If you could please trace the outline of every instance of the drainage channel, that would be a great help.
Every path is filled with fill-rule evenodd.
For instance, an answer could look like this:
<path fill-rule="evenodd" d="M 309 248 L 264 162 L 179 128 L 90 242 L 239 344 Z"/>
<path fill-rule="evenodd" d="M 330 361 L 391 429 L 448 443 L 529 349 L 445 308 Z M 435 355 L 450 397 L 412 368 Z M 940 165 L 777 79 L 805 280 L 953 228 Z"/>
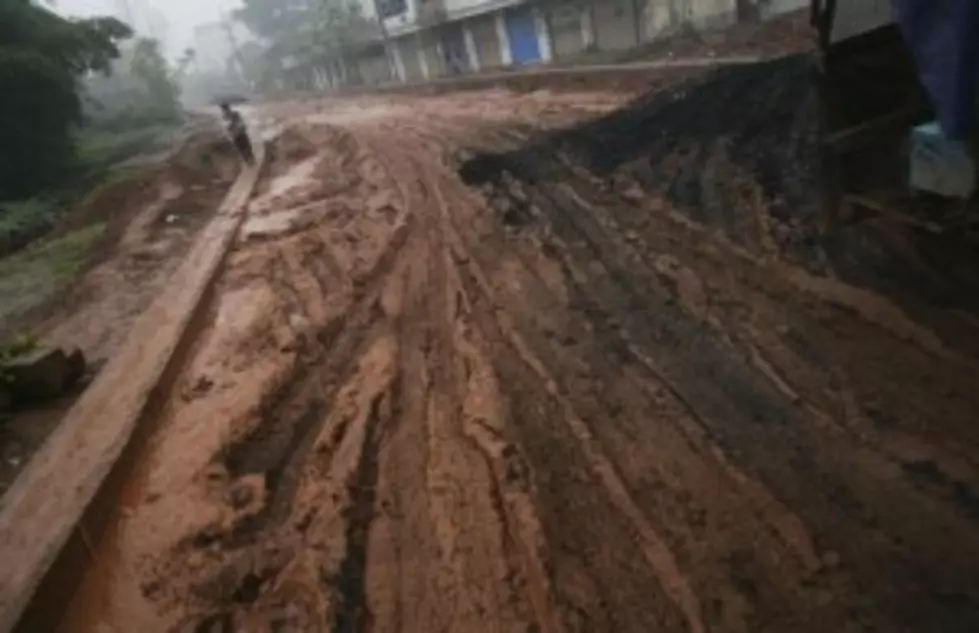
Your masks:
<path fill-rule="evenodd" d="M 118 529 L 120 515 L 135 492 L 134 475 L 145 453 L 157 417 L 198 333 L 207 319 L 207 307 L 228 251 L 244 219 L 246 207 L 265 161 L 261 151 L 256 164 L 243 170 L 208 225 L 202 231 L 182 265 L 160 297 L 139 317 L 121 348 L 71 410 L 0 504 L 0 557 L 7 567 L 0 589 L 0 631 L 51 631 L 64 626 L 66 616 L 84 625 L 84 614 L 65 614 L 83 579 L 90 579 L 95 549 Z"/>

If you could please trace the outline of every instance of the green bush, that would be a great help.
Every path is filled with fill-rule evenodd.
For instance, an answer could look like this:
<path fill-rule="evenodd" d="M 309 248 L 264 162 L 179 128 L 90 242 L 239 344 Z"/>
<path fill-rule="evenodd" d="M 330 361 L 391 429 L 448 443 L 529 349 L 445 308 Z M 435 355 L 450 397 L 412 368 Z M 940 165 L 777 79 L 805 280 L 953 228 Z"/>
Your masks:
<path fill-rule="evenodd" d="M 146 126 L 115 131 L 85 128 L 77 135 L 77 167 L 82 174 L 101 175 L 115 165 L 137 156 L 162 150 L 170 143 L 174 129 L 173 125 L 152 124 Z"/>

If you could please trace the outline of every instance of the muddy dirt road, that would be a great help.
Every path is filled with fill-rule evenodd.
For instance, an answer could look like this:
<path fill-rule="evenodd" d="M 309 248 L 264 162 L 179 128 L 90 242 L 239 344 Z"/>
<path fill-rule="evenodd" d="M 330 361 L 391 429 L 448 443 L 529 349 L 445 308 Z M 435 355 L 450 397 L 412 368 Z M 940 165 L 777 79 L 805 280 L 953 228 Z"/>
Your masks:
<path fill-rule="evenodd" d="M 211 311 L 123 497 L 112 530 L 94 548 L 94 562 L 61 623 L 63 631 L 607 632 L 972 631 L 979 629 L 979 402 L 977 358 L 960 339 L 978 324 L 969 307 L 914 304 L 845 282 L 827 266 L 804 266 L 782 247 L 795 225 L 782 223 L 760 185 L 720 149 L 702 172 L 731 174 L 719 196 L 733 204 L 696 214 L 639 176 L 668 167 L 635 158 L 600 169 L 554 143 L 524 149 L 546 129 L 563 127 L 611 111 L 629 95 L 484 92 L 420 99 L 408 97 L 269 109 L 282 123 L 270 167 L 217 289 Z M 610 124 L 608 142 L 636 132 Z M 505 161 L 482 152 L 522 151 Z"/>

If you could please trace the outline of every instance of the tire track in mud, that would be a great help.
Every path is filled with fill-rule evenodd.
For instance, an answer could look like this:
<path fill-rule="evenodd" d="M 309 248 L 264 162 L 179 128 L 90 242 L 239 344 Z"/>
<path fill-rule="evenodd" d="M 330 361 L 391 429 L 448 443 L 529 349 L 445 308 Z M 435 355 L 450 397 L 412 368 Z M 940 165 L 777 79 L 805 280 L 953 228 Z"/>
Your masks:
<path fill-rule="evenodd" d="M 751 340 L 736 329 L 738 324 L 730 321 L 726 322 L 727 318 L 716 313 L 696 314 L 708 326 L 712 333 L 722 337 L 725 342 L 740 353 L 790 401 L 796 403 L 801 399 L 800 395 L 790 386 L 780 374 L 780 370 L 773 367 Z M 851 434 L 853 440 L 862 443 L 869 449 L 885 454 L 881 449 L 872 449 L 867 436 L 853 433 L 849 425 L 839 425 L 827 414 L 817 411 L 811 411 L 815 416 L 827 419 L 823 424 L 839 427 L 833 431 Z M 678 284 L 678 280 L 667 275 L 658 262 L 651 262 L 638 249 L 633 259 L 656 273 L 667 286 Z M 600 208 L 574 197 L 596 217 L 607 216 Z M 932 351 L 931 345 L 927 340 L 911 338 L 922 344 L 924 350 Z M 940 358 L 954 363 L 962 360 L 945 354 L 939 354 Z M 732 338 L 723 331 L 725 327 L 736 332 Z M 609 220 L 617 233 L 622 233 L 613 220 Z M 720 294 L 719 289 L 710 289 L 709 294 Z M 883 439 L 876 436 L 875 441 L 879 442 Z M 674 287 L 670 292 L 678 292 Z M 692 309 L 696 306 L 686 306 Z"/>
<path fill-rule="evenodd" d="M 832 280 L 818 278 L 798 268 L 781 269 L 741 249 L 719 234 L 707 234 L 707 229 L 675 211 L 650 202 L 635 209 L 651 215 L 641 220 L 633 213 L 620 215 L 616 222 L 624 222 L 626 241 L 641 234 L 646 252 L 669 251 L 677 242 L 664 245 L 660 235 L 683 234 L 684 244 L 709 244 L 706 249 L 694 248 L 701 270 L 696 273 L 702 279 L 714 279 L 709 285 L 693 277 L 696 292 L 708 296 L 714 309 L 707 314 L 698 314 L 712 332 L 745 357 L 793 402 L 801 402 L 825 427 L 836 427 L 869 450 L 876 451 L 895 463 L 922 460 L 921 455 L 943 453 L 954 462 L 973 464 L 966 468 L 977 474 L 976 464 L 956 444 L 925 442 L 911 433 L 860 422 L 860 407 L 841 378 L 846 362 L 818 349 L 820 344 L 803 340 L 796 333 L 806 328 L 791 328 L 784 323 L 792 319 L 772 320 L 769 316 L 765 324 L 774 336 L 761 336 L 753 323 L 750 330 L 739 320 L 754 320 L 750 311 L 730 309 L 739 299 L 727 285 L 730 273 L 721 253 L 743 264 L 736 285 L 750 285 L 737 291 L 754 294 L 757 300 L 792 304 L 797 318 L 806 313 L 818 313 L 813 324 L 817 332 L 845 312 L 862 319 L 861 327 L 879 337 L 876 328 L 894 338 L 893 342 L 902 346 L 913 342 L 923 357 L 914 366 L 940 362 L 957 366 L 964 375 L 976 374 L 975 362 L 944 346 L 932 332 L 907 317 L 889 301 L 860 288 L 846 286 Z M 678 266 L 674 257 L 666 261 L 662 255 L 645 262 L 673 292 L 683 294 L 681 275 L 690 276 L 691 270 L 679 264 L 680 277 L 669 269 Z M 813 382 L 813 369 L 820 366 L 828 368 L 822 380 L 841 392 L 837 402 L 828 399 L 806 385 Z M 607 207 L 637 204 L 637 188 L 619 181 L 616 193 L 622 197 Z M 791 290 L 803 296 L 801 301 L 787 301 L 784 293 Z M 811 365 L 803 373 L 793 356 Z M 864 342 L 866 333 L 853 338 Z M 978 483 L 972 475 L 973 487 Z"/>
<path fill-rule="evenodd" d="M 201 490 L 187 491 L 214 507 L 217 518 L 200 529 L 186 532 L 169 553 L 151 550 L 147 557 L 131 539 L 119 544 L 133 549 L 123 554 L 127 566 L 143 570 L 142 596 L 171 614 L 153 626 L 180 619 L 174 630 L 184 627 L 241 626 L 252 606 L 262 599 L 290 560 L 276 543 L 290 544 L 283 535 L 309 520 L 309 515 L 292 517 L 298 493 L 303 493 L 311 456 L 332 461 L 333 454 L 349 454 L 351 428 L 358 431 L 355 421 L 331 414 L 346 385 L 364 371 L 363 358 L 372 353 L 390 325 L 381 303 L 392 272 L 397 270 L 414 233 L 410 216 L 372 206 L 339 229 L 307 231 L 240 245 L 230 264 L 221 293 L 244 297 L 261 296 L 264 288 L 274 297 L 273 309 L 252 324 L 254 313 L 240 310 L 243 326 L 220 315 L 207 333 L 196 355 L 272 353 L 288 360 L 286 366 L 258 389 L 254 411 L 243 409 L 243 420 L 232 420 L 231 442 L 220 448 L 198 476 L 180 470 L 179 460 L 169 469 Z M 187 386 L 167 408 L 175 411 L 158 434 L 165 437 L 185 410 L 214 398 L 217 415 L 224 413 L 220 397 L 248 367 L 225 358 L 218 364 L 233 378 L 191 374 L 181 379 Z M 339 626 L 357 612 L 358 597 L 349 579 L 356 578 L 362 507 L 359 494 L 349 507 L 346 535 L 351 541 L 350 555 L 337 565 L 338 590 L 332 618 Z M 348 246 L 351 232 L 362 231 L 364 223 L 377 227 L 376 261 L 369 261 L 371 250 L 358 250 L 357 268 L 338 279 L 339 262 L 329 250 Z M 307 266 L 311 258 L 328 254 L 326 265 Z M 350 490 L 370 489 L 351 474 Z M 143 626 L 135 620 L 118 624 L 129 630 Z M 109 586 L 113 600 L 129 592 Z M 139 519 L 140 514 L 129 509 L 125 518 Z M 330 436 L 321 446 L 316 440 L 321 434 Z M 156 504 L 161 493 L 154 492 L 149 503 Z M 325 310 L 320 306 L 329 298 L 333 307 Z M 357 468 L 354 472 L 369 476 L 369 469 Z M 338 216 L 328 209 L 327 221 Z M 114 610 L 117 618 L 128 609 Z M 370 430 L 380 422 L 370 421 Z"/>
<path fill-rule="evenodd" d="M 721 376 L 714 367 L 721 367 L 733 360 L 728 352 L 726 359 L 722 350 L 710 342 L 712 335 L 697 328 L 684 333 L 676 328 L 683 322 L 676 313 L 671 294 L 655 284 L 656 275 L 647 273 L 640 279 L 637 272 L 653 268 L 640 257 L 636 257 L 629 240 L 609 232 L 613 227 L 602 222 L 609 218 L 603 209 L 615 209 L 622 206 L 622 202 L 609 202 L 607 195 L 592 192 L 584 195 L 561 189 L 561 185 L 553 184 L 561 181 L 561 168 L 550 165 L 546 183 L 537 182 L 532 201 L 542 210 L 538 221 L 543 220 L 558 235 L 563 238 L 552 250 L 557 253 L 576 253 L 571 260 L 601 262 L 600 266 L 576 271 L 567 264 L 568 258 L 564 256 L 567 278 L 576 280 L 586 301 L 592 298 L 600 303 L 591 308 L 599 318 L 595 330 L 601 330 L 601 322 L 613 322 L 604 328 L 608 344 L 612 346 L 626 344 L 624 350 L 634 352 L 637 348 L 633 340 L 646 350 L 657 350 L 650 355 L 658 360 L 650 367 L 661 366 L 651 373 L 653 378 L 670 386 L 675 394 L 697 393 L 697 406 L 691 406 L 691 397 L 680 397 L 681 402 L 686 402 L 691 411 L 704 410 L 707 415 L 698 415 L 713 441 L 719 442 L 726 452 L 743 455 L 745 447 L 753 444 L 731 443 L 737 436 L 732 436 L 729 428 L 716 424 L 720 419 L 736 417 L 738 409 L 722 404 L 728 413 L 719 416 L 717 393 L 706 393 L 697 387 L 697 381 L 691 382 L 695 373 L 700 375 L 699 382 L 703 383 L 704 377 Z M 838 469 L 850 476 L 851 485 L 870 474 L 866 469 L 879 468 L 859 452 L 850 450 L 850 464 L 835 458 L 825 459 L 832 453 L 823 453 L 820 479 L 830 478 L 831 469 Z M 798 490 L 793 494 L 786 494 L 786 488 L 771 468 L 761 468 L 762 481 L 782 498 L 797 500 L 822 495 L 823 488 Z M 818 428 L 820 433 L 825 433 L 825 428 L 819 428 L 821 423 L 803 414 L 800 418 L 791 405 L 792 396 L 783 392 L 781 396 L 784 403 L 780 409 L 790 417 L 780 426 L 780 434 L 783 428 Z M 635 314 L 637 309 L 647 312 L 675 314 L 668 319 L 656 318 L 657 330 L 647 334 L 649 328 L 627 315 Z M 886 509 L 886 504 L 874 503 L 875 509 L 891 515 L 891 525 L 908 529 L 917 521 L 900 512 Z M 792 442 L 796 447 L 811 444 L 828 446 L 844 447 L 838 434 L 830 433 L 832 439 L 828 445 L 820 440 L 826 439 L 807 431 L 808 440 L 800 438 Z M 769 457 L 760 457 L 750 460 L 749 472 L 775 457 L 781 462 L 779 447 L 773 446 L 766 452 Z M 716 361 L 693 372 L 682 369 L 683 364 L 691 365 L 691 360 L 713 357 Z M 868 524 L 852 530 L 852 542 L 860 542 L 859 534 L 873 533 L 875 528 Z M 738 374 L 724 369 L 725 380 L 717 384 L 720 392 L 731 389 L 722 387 Z M 742 394 L 749 395 L 753 389 L 759 397 L 768 389 L 759 383 L 756 388 L 746 390 L 739 388 Z M 923 533 L 915 538 L 916 547 L 923 553 L 927 538 Z M 679 364 L 676 355 L 681 339 L 686 348 L 684 361 Z M 946 518 L 937 520 L 933 533 L 941 532 L 939 525 L 952 526 L 946 513 Z M 846 489 L 845 483 L 830 484 L 829 490 L 840 494 Z M 623 306 L 610 314 L 598 306 Z M 514 200 L 514 204 L 526 205 L 525 196 L 521 195 Z M 967 534 L 960 530 L 966 526 L 959 523 L 956 528 L 960 536 L 958 542 Z M 892 560 L 897 551 L 892 549 L 890 554 L 878 560 Z M 900 610 L 896 603 L 875 606 Z M 529 182 L 534 183 L 534 175 L 523 173 L 523 177 Z M 807 519 L 812 523 L 813 515 L 810 509 Z M 588 187 L 579 179 L 577 187 Z M 740 373 L 745 376 L 751 373 L 741 368 Z M 882 610 L 868 605 L 867 610 Z M 653 297 L 663 297 L 658 300 L 649 301 Z M 817 464 L 810 461 L 810 469 Z M 747 429 L 754 425 L 748 421 Z M 831 502 L 823 508 L 833 507 Z M 597 202 L 585 202 L 586 198 Z M 865 566 L 863 573 L 870 571 Z M 663 373 L 664 364 L 668 372 Z M 755 434 L 760 440 L 764 436 Z M 949 622 L 956 622 L 954 616 Z M 792 472 L 790 468 L 782 472 Z M 763 402 L 756 399 L 756 404 Z"/>
<path fill-rule="evenodd" d="M 521 353 L 519 345 L 500 323 L 506 320 L 491 316 L 493 308 L 487 305 L 477 320 L 481 330 L 500 343 L 492 344 L 495 370 L 508 387 L 508 395 L 513 401 L 515 424 L 519 420 L 532 425 L 533 429 L 511 430 L 528 459 L 535 480 L 544 484 L 534 502 L 535 513 L 541 513 L 546 537 L 543 564 L 557 597 L 553 598 L 565 630 L 647 630 L 648 626 L 670 624 L 669 630 L 686 629 L 668 604 L 668 598 L 644 586 L 645 602 L 641 610 L 625 607 L 632 601 L 621 595 L 639 589 L 639 578 L 647 579 L 649 575 L 622 561 L 602 561 L 585 554 L 597 544 L 586 540 L 570 546 L 568 529 L 590 533 L 584 526 L 596 519 L 601 520 L 603 536 L 615 542 L 631 542 L 629 535 L 635 527 L 652 549 L 645 550 L 654 567 L 659 561 L 658 541 L 639 517 L 633 516 L 631 524 L 621 522 L 622 508 L 629 508 L 629 500 L 622 496 L 615 497 L 607 509 L 590 508 L 597 501 L 618 490 L 614 472 L 604 468 L 607 464 L 586 435 L 578 435 L 568 444 L 568 429 L 580 431 L 561 397 L 546 376 L 535 373 L 540 365 Z M 467 281 L 478 299 L 476 306 L 487 301 L 474 276 Z M 574 571 L 563 571 L 570 559 L 584 554 L 586 562 Z M 575 510 L 562 518 L 555 517 L 551 504 L 566 505 Z M 672 579 L 663 575 L 671 571 L 668 565 L 659 568 L 659 580 L 669 592 Z M 591 484 L 582 485 L 581 474 L 564 474 L 565 469 L 596 473 L 585 477 Z M 597 483 L 603 487 L 604 493 L 587 493 L 588 486 Z M 570 588 L 585 583 L 592 588 L 581 593 Z M 557 458 L 569 466 L 557 468 L 554 462 Z M 603 581 L 610 582 L 607 586 L 595 584 Z M 568 581 L 574 575 L 579 576 L 575 582 Z"/>
<path fill-rule="evenodd" d="M 575 411 L 574 407 L 560 391 L 558 384 L 545 365 L 531 350 L 507 316 L 498 312 L 496 320 L 502 334 L 509 339 L 509 343 L 522 361 L 538 376 L 548 394 L 558 402 L 563 411 L 563 417 L 572 435 L 581 446 L 587 460 L 620 511 L 636 529 L 647 545 L 640 547 L 664 588 L 684 615 L 691 631 L 706 631 L 700 600 L 689 585 L 672 552 L 658 533 L 649 523 L 624 483 L 621 476 L 588 426 Z M 468 272 L 475 291 L 483 293 L 492 304 L 500 305 L 493 297 L 493 293 L 483 273 L 476 266 Z M 533 274 L 532 268 L 527 266 L 528 273 Z"/>
<path fill-rule="evenodd" d="M 445 210 L 440 184 L 416 156 L 406 154 L 387 145 L 386 161 L 400 166 L 388 168 L 404 175 L 412 184 L 402 192 L 407 197 L 411 196 L 426 219 L 429 261 L 423 282 L 425 290 L 424 314 L 406 314 L 404 341 L 410 341 L 420 335 L 409 333 L 419 324 L 433 318 L 442 324 L 437 328 L 439 335 L 424 335 L 425 363 L 430 369 L 425 380 L 430 404 L 425 425 L 430 455 L 450 454 L 462 449 L 473 452 L 483 461 L 488 478 L 489 509 L 495 513 L 500 524 L 502 536 L 497 542 L 507 560 L 515 556 L 521 575 L 526 578 L 536 614 L 533 630 L 549 632 L 558 630 L 546 604 L 546 590 L 540 584 L 540 574 L 521 534 L 527 527 L 518 525 L 511 507 L 519 491 L 514 490 L 513 481 L 505 483 L 501 475 L 503 455 L 510 455 L 509 463 L 513 463 L 512 447 L 505 444 L 491 425 L 499 413 L 492 403 L 474 401 L 467 386 L 472 384 L 472 375 L 480 361 L 480 355 L 458 330 L 467 328 L 460 321 L 465 319 L 462 296 L 439 216 Z M 443 476 L 457 478 L 464 475 L 448 463 L 443 463 L 436 472 L 448 467 Z M 493 376 L 484 375 L 477 391 L 485 391 Z M 506 584 L 514 586 L 523 582 L 508 572 Z M 429 472 L 440 461 L 429 458 Z M 452 513 L 450 505 L 435 514 Z M 448 427 L 443 423 L 451 420 L 456 422 Z M 435 493 L 430 504 L 442 495 Z M 433 206 L 441 210 L 432 216 Z M 471 591 L 481 591 L 474 586 Z"/>
<path fill-rule="evenodd" d="M 285 381 L 283 389 L 273 395 L 260 424 L 222 456 L 233 478 L 263 475 L 269 500 L 259 513 L 248 515 L 236 525 L 221 545 L 227 551 L 260 549 L 263 540 L 278 540 L 283 530 L 307 531 L 314 522 L 315 508 L 297 516 L 296 498 L 312 472 L 321 473 L 333 470 L 335 457 L 343 451 L 357 450 L 359 456 L 351 461 L 345 485 L 349 501 L 338 508 L 343 524 L 343 556 L 335 565 L 335 572 L 320 571 L 322 585 L 334 596 L 328 618 L 334 631 L 369 630 L 370 614 L 365 602 L 364 575 L 368 531 L 374 514 L 378 451 L 384 429 L 378 428 L 392 416 L 379 416 L 381 402 L 397 401 L 397 392 L 378 391 L 372 398 L 366 419 L 356 422 L 342 415 L 337 421 L 332 412 L 337 409 L 343 390 L 349 390 L 367 355 L 379 340 L 389 335 L 391 317 L 381 305 L 392 274 L 399 269 L 414 234 L 410 218 L 395 231 L 377 264 L 366 278 L 354 280 L 354 305 L 297 344 L 304 355 L 290 379 Z M 361 430 L 356 450 L 348 448 L 352 424 Z M 296 293 L 285 277 L 278 282 L 285 293 Z M 315 457 L 315 467 L 311 472 L 308 463 Z M 285 438 L 276 442 L 273 438 L 285 434 Z"/>
<path fill-rule="evenodd" d="M 386 169 L 410 184 L 401 191 L 415 226 L 394 268 L 377 276 L 379 288 L 327 326 L 341 332 L 314 345 L 263 418 L 262 425 L 292 434 L 292 442 L 268 442 L 260 427 L 231 449 L 232 475 L 244 476 L 253 471 L 264 472 L 276 521 L 251 519 L 251 538 L 223 546 L 239 581 L 231 597 L 243 596 L 250 612 L 266 610 L 278 584 L 296 582 L 312 588 L 299 562 L 272 565 L 254 562 L 275 542 L 289 548 L 293 528 L 302 533 L 322 596 L 306 602 L 303 613 L 324 613 L 331 630 L 470 630 L 488 616 L 503 630 L 558 630 L 544 615 L 527 621 L 524 592 L 528 586 L 539 607 L 542 595 L 524 571 L 520 542 L 513 537 L 528 526 L 510 527 L 506 509 L 514 503 L 513 480 L 506 490 L 497 482 L 503 461 L 511 467 L 515 460 L 505 445 L 491 447 L 508 458 L 484 458 L 469 426 L 459 427 L 460 411 L 466 407 L 465 388 L 454 365 L 457 352 L 449 311 L 456 301 L 450 264 L 438 224 L 427 213 L 440 184 L 409 159 Z M 367 382 L 364 361 L 382 340 L 391 339 L 396 360 L 385 361 L 388 376 L 378 384 Z M 236 607 L 224 612 L 218 599 L 202 622 L 248 621 L 248 612 Z M 395 386 L 397 415 L 376 415 L 388 381 Z M 433 594 L 415 584 L 418 577 L 431 577 L 444 594 L 455 596 L 450 609 Z M 265 460 L 286 458 L 294 480 L 287 489 L 274 475 L 278 466 Z M 296 293 L 288 279 L 299 271 L 277 273 L 276 285 L 287 293 Z M 328 375 L 340 390 L 314 397 Z M 412 546 L 431 553 L 409 565 L 406 555 Z M 279 304 L 301 311 L 300 300 L 283 297 Z M 474 469 L 469 454 L 480 455 L 486 470 Z M 362 401 L 372 393 L 367 415 L 351 399 Z M 222 570 L 206 583 L 212 587 L 228 574 Z M 326 513 L 314 499 L 322 499 L 337 514 Z M 416 475 L 415 454 L 423 456 L 422 471 Z M 240 464 L 253 460 L 260 462 L 249 469 Z M 389 142 L 386 155 L 398 155 Z M 398 562 L 393 570 L 387 562 L 389 556 Z M 421 536 L 434 529 L 434 538 Z"/>
<path fill-rule="evenodd" d="M 505 443 L 499 431 L 482 418 L 473 418 L 464 415 L 463 433 L 486 461 L 487 469 L 491 474 L 491 497 L 504 526 L 506 539 L 516 549 L 523 571 L 529 582 L 530 600 L 535 610 L 537 623 L 542 633 L 558 633 L 562 630 L 552 606 L 551 590 L 544 571 L 544 564 L 540 557 L 541 539 L 539 520 L 526 491 L 531 485 L 527 474 L 528 467 L 514 445 Z M 472 305 L 462 280 L 464 264 L 457 263 L 468 259 L 452 226 L 443 183 L 427 169 L 425 175 L 434 185 L 432 189 L 438 211 L 437 229 L 447 275 L 452 279 L 445 282 L 447 309 L 446 327 L 456 335 L 447 343 L 451 353 L 463 355 L 464 373 L 468 382 L 476 368 L 483 364 L 484 380 L 496 382 L 487 361 L 474 341 L 480 334 L 470 330 Z M 460 384 L 456 396 L 459 402 L 466 402 L 469 384 Z M 464 204 L 464 198 L 455 198 Z"/>
<path fill-rule="evenodd" d="M 296 363 L 281 390 L 272 394 L 260 415 L 260 423 L 243 439 L 230 446 L 221 458 L 232 476 L 263 475 L 272 499 L 262 514 L 251 516 L 234 530 L 230 546 L 238 547 L 252 542 L 271 521 L 281 521 L 287 517 L 297 482 L 296 477 L 315 438 L 319 435 L 337 391 L 349 378 L 355 361 L 378 335 L 378 325 L 383 316 L 378 307 L 379 297 L 411 234 L 410 222 L 396 232 L 383 256 L 367 279 L 360 282 L 360 297 L 350 310 L 339 315 L 298 345 L 303 350 L 296 356 Z M 288 275 L 276 273 L 278 266 L 273 266 L 273 282 L 284 291 L 283 301 L 298 303 L 300 294 L 288 282 Z M 342 434 L 334 442 L 339 445 Z"/>
<path fill-rule="evenodd" d="M 382 418 L 380 409 L 385 400 L 384 393 L 373 397 L 366 423 L 364 443 L 359 462 L 348 486 L 353 501 L 352 505 L 344 510 L 346 553 L 339 567 L 338 577 L 334 582 L 339 592 L 338 605 L 332 629 L 335 633 L 368 633 L 373 630 L 370 612 L 367 606 L 365 578 L 367 563 L 368 533 L 375 515 L 376 489 L 378 478 L 378 457 L 382 431 L 379 427 Z M 396 394 L 392 399 L 397 400 Z"/>
<path fill-rule="evenodd" d="M 646 393 L 650 402 L 662 408 L 665 393 L 680 405 L 669 424 L 674 425 L 683 441 L 696 447 L 693 454 L 706 465 L 717 461 L 723 474 L 741 489 L 743 500 L 754 500 L 750 505 L 762 525 L 768 525 L 770 530 L 800 561 L 809 573 L 817 571 L 821 564 L 802 523 L 768 494 L 764 487 L 759 485 L 731 464 L 718 444 L 711 439 L 698 415 L 697 410 L 635 344 L 630 342 L 628 333 L 623 327 L 617 326 L 604 336 L 605 344 L 613 351 L 618 350 L 617 357 L 609 364 L 592 360 L 595 376 L 612 375 L 616 372 L 615 366 L 631 355 L 633 360 L 642 360 L 647 371 L 630 372 L 630 381 L 636 389 Z M 592 460 L 599 463 L 599 470 L 606 473 L 607 486 L 612 492 L 621 487 L 626 494 L 621 495 L 626 512 L 636 517 L 640 503 L 628 497 L 629 493 L 624 490 L 624 477 L 616 474 L 608 458 L 603 455 Z M 603 451 L 600 436 L 592 433 L 579 415 L 572 413 L 568 417 L 573 423 L 575 434 L 585 445 Z M 678 545 L 666 546 L 661 538 L 650 537 L 651 542 L 659 544 L 649 559 L 662 561 L 665 553 L 671 553 L 667 561 L 673 558 L 671 550 Z M 688 590 L 687 604 L 700 604 L 694 592 Z M 676 563 L 662 562 L 658 566 L 672 571 L 677 569 Z M 640 525 L 647 522 L 640 514 L 634 521 Z M 700 510 L 691 520 L 702 521 Z M 565 262 L 569 270 L 575 270 L 575 265 Z M 602 330 L 600 317 L 595 330 Z M 562 364 L 552 360 L 548 365 L 557 366 Z M 616 404 L 612 414 L 620 410 L 620 404 Z M 538 359 L 534 364 L 543 365 Z M 605 365 L 603 372 L 597 369 Z"/>
<path fill-rule="evenodd" d="M 258 497 L 194 546 L 195 532 L 170 552 L 158 552 L 156 607 L 184 612 L 191 630 L 460 631 L 571 633 L 862 631 L 936 628 L 966 632 L 979 616 L 979 589 L 969 571 L 979 552 L 969 500 L 976 472 L 967 450 L 977 437 L 968 428 L 970 358 L 948 354 L 948 387 L 956 396 L 927 418 L 910 400 L 922 393 L 913 369 L 887 369 L 882 379 L 870 373 L 888 355 L 905 367 L 938 362 L 928 341 L 903 326 L 889 329 L 767 268 L 763 259 L 645 195 L 628 173 L 597 176 L 563 155 L 529 160 L 519 178 L 500 173 L 507 164 L 484 162 L 490 177 L 478 184 L 451 157 L 475 147 L 514 147 L 533 135 L 533 128 L 504 129 L 497 116 L 478 126 L 469 112 L 433 108 L 376 121 L 311 127 L 304 133 L 331 148 L 329 187 L 344 185 L 336 209 L 324 210 L 298 195 L 316 219 L 294 234 L 262 243 L 232 263 L 229 283 L 266 283 L 274 294 L 272 323 L 286 325 L 289 365 L 278 380 L 258 385 L 265 398 L 213 456 L 231 480 L 199 483 L 206 503 L 223 508 L 240 483 L 262 477 Z M 869 396 L 878 398 L 878 418 L 868 415 Z"/>
<path fill-rule="evenodd" d="M 669 551 L 648 524 L 636 507 L 611 464 L 595 445 L 586 426 L 572 411 L 565 409 L 564 415 L 572 433 L 585 451 L 587 459 L 622 512 L 638 530 L 648 544 L 644 550 L 651 565 L 656 569 L 662 583 L 684 613 L 691 630 L 698 631 L 704 630 L 697 599 L 687 586 L 682 574 L 678 570 Z M 564 408 L 569 404 L 555 392 L 555 383 L 541 363 L 530 352 L 511 326 L 505 325 L 505 317 L 497 313 L 496 320 L 501 323 L 500 331 L 524 362 L 533 369 L 552 397 L 556 398 Z M 455 246 L 456 256 L 469 263 L 469 259 L 459 247 L 460 241 L 451 226 L 445 201 L 441 196 L 441 188 L 437 185 L 430 188 L 437 194 L 444 230 L 448 230 L 452 237 L 450 241 Z M 538 571 L 531 576 L 539 578 L 535 584 L 540 588 L 536 593 L 539 597 L 535 602 L 542 603 L 550 600 L 544 597 L 547 584 L 538 564 Z M 482 280 L 475 288 L 489 298 L 493 297 L 484 278 L 470 268 L 467 274 L 471 279 L 478 278 Z M 546 621 L 554 619 L 539 615 L 550 610 L 546 607 L 538 607 L 539 619 Z M 472 266 L 464 264 L 461 268 Z"/>
<path fill-rule="evenodd" d="M 613 492 L 619 491 L 620 508 L 625 508 L 625 513 L 632 516 L 633 524 L 640 526 L 646 525 L 641 513 L 635 511 L 635 505 L 629 498 L 616 475 L 615 470 L 601 454 L 590 450 L 590 459 L 594 467 L 600 474 L 604 474 L 606 487 Z M 669 581 L 671 574 L 676 573 L 675 565 L 668 562 L 671 558 L 669 551 L 648 527 L 641 530 L 654 545 L 654 551 L 649 554 L 650 561 L 659 568 L 661 577 Z M 670 588 L 675 599 L 679 596 L 678 601 L 681 607 L 686 606 L 686 612 L 695 629 L 703 628 L 699 614 L 700 608 L 692 592 L 675 583 Z M 570 417 L 573 432 L 587 449 L 594 449 L 594 441 L 581 421 L 572 413 Z M 517 345 L 524 353 L 524 360 L 530 363 L 538 372 L 543 371 L 540 361 L 527 359 L 526 345 Z M 553 389 L 554 382 L 544 372 L 544 382 Z"/>

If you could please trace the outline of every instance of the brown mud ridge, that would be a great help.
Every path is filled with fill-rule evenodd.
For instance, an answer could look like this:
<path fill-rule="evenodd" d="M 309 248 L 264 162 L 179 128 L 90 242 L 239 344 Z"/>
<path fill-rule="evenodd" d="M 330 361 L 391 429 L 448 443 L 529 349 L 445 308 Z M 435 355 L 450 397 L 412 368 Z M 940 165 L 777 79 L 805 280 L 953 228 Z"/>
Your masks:
<path fill-rule="evenodd" d="M 677 92 L 647 96 L 604 118 L 555 134 L 543 128 L 587 117 L 568 95 L 487 93 L 418 101 L 416 106 L 353 116 L 331 111 L 291 124 L 277 143 L 275 162 L 219 284 L 211 316 L 155 424 L 156 433 L 122 500 L 115 526 L 95 548 L 95 560 L 62 623 L 62 630 L 429 632 L 974 631 L 979 625 L 978 359 L 954 332 L 974 328 L 974 313 L 937 304 L 904 279 L 883 247 L 851 252 L 858 271 L 877 252 L 879 288 L 900 287 L 927 319 L 849 277 L 809 227 L 811 176 L 788 163 L 806 138 L 802 91 L 766 80 L 761 70 L 742 69 L 754 90 L 686 84 Z M 874 227 L 863 226 L 852 243 L 886 243 Z M 803 71 L 783 61 L 791 79 Z"/>

